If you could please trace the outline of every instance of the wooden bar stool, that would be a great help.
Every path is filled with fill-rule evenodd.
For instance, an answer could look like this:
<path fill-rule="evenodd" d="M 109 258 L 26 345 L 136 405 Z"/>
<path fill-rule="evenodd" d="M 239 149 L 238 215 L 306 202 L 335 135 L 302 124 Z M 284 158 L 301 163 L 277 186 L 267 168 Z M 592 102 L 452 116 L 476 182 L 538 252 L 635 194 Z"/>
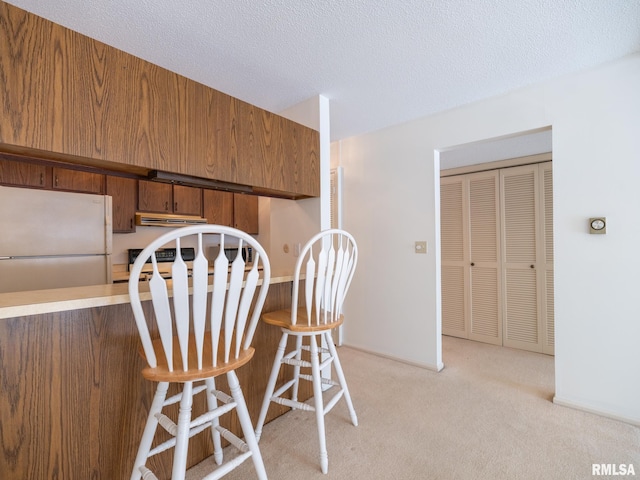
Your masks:
<path fill-rule="evenodd" d="M 218 466 L 206 479 L 218 479 L 251 457 L 259 479 L 268 479 L 265 470 L 253 427 L 235 370 L 250 361 L 254 353 L 251 343 L 268 290 L 270 278 L 270 264 L 263 247 L 249 235 L 233 228 L 215 225 L 199 225 L 176 229 L 159 237 L 143 250 L 134 263 L 130 273 L 129 288 L 131 304 L 141 339 L 143 354 L 148 365 L 142 372 L 143 377 L 158 384 L 132 471 L 131 479 L 157 479 L 146 463 L 149 458 L 170 448 L 174 448 L 171 480 L 185 479 L 189 438 L 209 428 L 214 446 L 214 458 Z M 150 257 L 154 270 L 148 283 L 154 314 L 146 316 L 141 301 L 141 271 Z M 158 270 L 157 251 L 164 247 L 176 247 L 176 257 L 171 267 L 171 281 L 165 280 Z M 237 412 L 243 438 L 220 426 L 220 417 L 233 411 Z M 199 393 L 206 396 L 207 412 L 192 418 L 192 398 Z M 220 244 L 211 276 L 205 250 L 210 250 L 205 238 Z M 222 437 L 240 450 L 238 455 L 223 464 Z M 187 241 L 197 244 L 191 270 L 182 257 L 182 246 L 187 246 Z M 241 249 L 245 244 L 253 248 L 254 260 L 247 273 Z M 220 390 L 215 378 L 225 374 L 229 387 L 229 394 Z M 170 382 L 182 385 L 180 393 L 166 398 Z M 156 440 L 156 432 L 159 425 L 168 433 L 169 440 Z M 179 403 L 177 419 L 171 417 L 164 408 Z M 239 252 L 231 264 L 224 253 L 233 247 Z"/>
<path fill-rule="evenodd" d="M 265 323 L 281 328 L 282 334 L 268 383 L 256 430 L 256 437 L 260 438 L 269 406 L 273 402 L 296 409 L 315 412 L 320 450 L 320 463 L 323 474 L 328 472 L 328 457 L 325 434 L 324 416 L 344 397 L 353 424 L 357 426 L 357 418 L 332 336 L 332 331 L 343 323 L 342 306 L 357 264 L 357 246 L 353 237 L 343 230 L 331 229 L 319 233 L 309 240 L 302 250 L 295 266 L 291 309 L 264 313 L 261 318 Z M 299 380 L 311 381 L 313 385 L 313 403 L 303 403 L 298 400 Z M 284 365 L 294 366 L 292 377 L 275 390 L 280 368 Z M 333 365 L 338 381 L 322 376 L 322 370 Z M 323 400 L 323 389 L 338 388 L 325 406 Z M 296 346 L 292 351 L 285 353 L 289 335 L 296 337 Z M 300 280 L 302 274 L 304 286 L 302 307 L 298 304 Z"/>

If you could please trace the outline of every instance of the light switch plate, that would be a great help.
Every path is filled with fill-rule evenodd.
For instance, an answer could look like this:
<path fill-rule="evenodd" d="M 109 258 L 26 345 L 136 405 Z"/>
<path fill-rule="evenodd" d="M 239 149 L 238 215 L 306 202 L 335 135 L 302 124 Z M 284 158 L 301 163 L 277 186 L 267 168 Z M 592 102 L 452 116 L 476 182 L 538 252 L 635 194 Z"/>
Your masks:
<path fill-rule="evenodd" d="M 425 241 L 416 241 L 415 244 L 415 253 L 420 254 L 426 254 L 427 252 L 427 242 Z"/>

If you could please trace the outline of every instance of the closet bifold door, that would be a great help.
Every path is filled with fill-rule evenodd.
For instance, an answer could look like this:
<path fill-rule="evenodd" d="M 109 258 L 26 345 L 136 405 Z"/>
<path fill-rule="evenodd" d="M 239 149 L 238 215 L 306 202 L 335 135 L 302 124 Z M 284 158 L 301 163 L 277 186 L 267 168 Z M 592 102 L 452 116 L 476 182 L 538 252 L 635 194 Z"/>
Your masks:
<path fill-rule="evenodd" d="M 441 178 L 440 192 L 441 204 L 441 287 L 442 309 L 442 333 L 446 335 L 464 338 L 468 338 L 469 310 L 468 303 L 469 299 L 468 286 L 468 211 L 467 207 L 468 199 L 465 176 L 454 176 Z"/>
<path fill-rule="evenodd" d="M 470 326 L 469 339 L 498 345 L 502 345 L 502 322 L 500 308 L 501 303 L 500 232 L 500 220 L 499 173 L 495 170 L 468 175 L 469 204 L 469 247 L 470 251 L 469 262 L 470 296 Z"/>
<path fill-rule="evenodd" d="M 542 211 L 543 218 L 541 222 L 543 239 L 541 246 L 543 250 L 541 254 L 545 261 L 544 270 L 544 275 L 539 276 L 542 283 L 539 288 L 542 293 L 542 319 L 543 339 L 542 352 L 546 354 L 554 355 L 555 328 L 554 323 L 554 258 L 553 215 L 553 191 L 552 162 L 546 162 L 539 165 L 540 179 L 541 179 Z"/>
<path fill-rule="evenodd" d="M 494 171 L 441 178 L 441 271 L 442 293 L 442 334 L 500 345 L 502 341 L 502 325 L 500 313 L 500 271 L 499 174 Z"/>
<path fill-rule="evenodd" d="M 504 308 L 504 346 L 539 352 L 541 352 L 543 335 L 541 317 L 541 305 L 539 293 L 539 274 L 544 274 L 540 267 L 544 264 L 539 257 L 538 246 L 540 242 L 539 223 L 540 210 L 538 206 L 539 190 L 538 165 L 528 165 L 501 170 L 502 217 L 503 227 L 503 252 Z"/>

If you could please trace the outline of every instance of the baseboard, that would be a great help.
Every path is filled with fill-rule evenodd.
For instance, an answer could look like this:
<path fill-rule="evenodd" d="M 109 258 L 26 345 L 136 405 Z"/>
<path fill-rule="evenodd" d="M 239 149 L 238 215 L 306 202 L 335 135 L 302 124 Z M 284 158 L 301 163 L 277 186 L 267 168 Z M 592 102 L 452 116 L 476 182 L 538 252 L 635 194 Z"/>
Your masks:
<path fill-rule="evenodd" d="M 640 419 L 622 416 L 608 411 L 595 408 L 591 406 L 560 398 L 558 396 L 554 396 L 553 403 L 558 405 L 583 411 L 630 424 L 637 426 L 640 426 Z"/>
<path fill-rule="evenodd" d="M 346 347 L 383 358 L 429 370 L 436 372 L 440 372 L 444 367 L 444 363 L 440 362 L 440 363 L 436 365 L 418 362 L 414 362 L 401 358 L 384 354 L 364 348 L 351 344 L 347 343 L 343 343 L 341 347 Z"/>

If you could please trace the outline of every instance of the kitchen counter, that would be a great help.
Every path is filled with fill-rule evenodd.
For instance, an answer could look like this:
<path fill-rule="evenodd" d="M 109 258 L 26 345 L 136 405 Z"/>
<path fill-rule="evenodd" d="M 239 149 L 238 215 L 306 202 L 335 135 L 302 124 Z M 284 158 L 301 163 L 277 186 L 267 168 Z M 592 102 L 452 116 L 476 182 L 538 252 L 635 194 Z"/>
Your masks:
<path fill-rule="evenodd" d="M 3 480 L 21 480 L 25 478 L 92 478 L 98 480 L 129 478 L 137 447 L 141 437 L 148 406 L 154 394 L 155 384 L 144 379 L 140 373 L 145 364 L 139 353 L 139 337 L 131 309 L 127 283 L 0 294 L 0 368 L 3 386 L 0 390 L 0 423 L 3 427 L 3 447 L 0 451 L 0 470 Z M 280 338 L 280 329 L 259 322 L 254 337 L 255 356 L 248 365 L 237 371 L 252 419 L 257 418 L 271 367 Z M 291 306 L 291 272 L 273 274 L 263 312 Z M 202 434 L 194 437 L 189 445 L 188 464 L 192 466 L 212 454 L 211 436 Z M 153 457 L 153 468 L 161 479 L 169 479 L 171 472 L 171 450 Z M 267 422 L 288 411 L 288 407 L 271 405 Z M 240 433 L 236 418 L 223 419 L 225 428 Z M 310 382 L 301 385 L 300 400 L 311 396 Z M 152 301 L 142 301 L 146 315 L 152 315 Z M 204 398 L 194 403 L 194 411 L 204 410 Z M 226 378 L 220 377 L 220 386 L 225 389 Z"/>
<path fill-rule="evenodd" d="M 112 305 L 129 304 L 128 282 L 111 284 L 32 291 L 5 293 L 0 293 L 0 320 L 8 318 L 51 313 Z M 289 272 L 281 272 L 271 276 L 271 285 L 293 281 L 293 275 Z M 142 285 L 142 300 L 151 299 L 143 294 L 147 287 Z"/>

